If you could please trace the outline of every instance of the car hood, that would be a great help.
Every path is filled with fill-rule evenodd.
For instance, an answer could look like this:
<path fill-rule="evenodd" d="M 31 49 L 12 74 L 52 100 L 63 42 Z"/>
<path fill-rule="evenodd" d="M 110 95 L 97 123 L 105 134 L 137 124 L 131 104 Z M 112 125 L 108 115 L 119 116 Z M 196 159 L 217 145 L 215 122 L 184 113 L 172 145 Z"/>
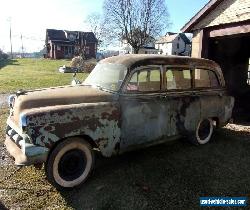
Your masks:
<path fill-rule="evenodd" d="M 35 91 L 29 91 L 21 93 L 17 96 L 15 100 L 14 111 L 15 115 L 18 115 L 24 110 L 35 108 L 46 107 L 50 106 L 65 105 L 85 103 L 108 102 L 113 100 L 113 94 L 90 86 L 82 85 L 78 85 L 76 86 L 66 86 L 50 88 L 34 90 Z"/>

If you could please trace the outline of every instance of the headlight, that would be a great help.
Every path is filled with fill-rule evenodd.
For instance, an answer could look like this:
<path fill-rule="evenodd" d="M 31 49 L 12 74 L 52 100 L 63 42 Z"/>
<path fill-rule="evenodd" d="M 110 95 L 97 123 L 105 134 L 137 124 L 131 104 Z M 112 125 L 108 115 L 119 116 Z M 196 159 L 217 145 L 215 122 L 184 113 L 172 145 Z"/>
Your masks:
<path fill-rule="evenodd" d="M 15 95 L 10 95 L 8 98 L 8 104 L 10 108 L 13 108 L 14 107 L 15 99 Z"/>
<path fill-rule="evenodd" d="M 27 125 L 27 118 L 25 114 L 23 113 L 20 114 L 19 122 L 19 126 L 24 129 L 24 127 L 28 126 Z"/>

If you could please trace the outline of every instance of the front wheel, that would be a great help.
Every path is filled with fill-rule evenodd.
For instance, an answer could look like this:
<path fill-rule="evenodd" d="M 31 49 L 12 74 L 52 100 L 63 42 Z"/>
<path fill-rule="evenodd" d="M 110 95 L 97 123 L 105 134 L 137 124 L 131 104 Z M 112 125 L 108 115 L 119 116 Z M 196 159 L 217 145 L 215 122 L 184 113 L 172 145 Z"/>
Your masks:
<path fill-rule="evenodd" d="M 201 119 L 198 124 L 196 128 L 195 133 L 194 135 L 190 136 L 190 141 L 194 144 L 198 145 L 203 144 L 205 144 L 209 142 L 212 136 L 213 132 L 213 123 L 212 119 L 208 118 L 206 119 Z"/>
<path fill-rule="evenodd" d="M 63 141 L 56 146 L 49 156 L 46 165 L 46 174 L 48 179 L 55 187 L 59 189 L 68 188 L 72 188 L 78 186 L 84 182 L 88 177 L 93 168 L 94 162 L 94 154 L 92 148 L 89 143 L 82 139 L 78 138 L 70 138 Z"/>

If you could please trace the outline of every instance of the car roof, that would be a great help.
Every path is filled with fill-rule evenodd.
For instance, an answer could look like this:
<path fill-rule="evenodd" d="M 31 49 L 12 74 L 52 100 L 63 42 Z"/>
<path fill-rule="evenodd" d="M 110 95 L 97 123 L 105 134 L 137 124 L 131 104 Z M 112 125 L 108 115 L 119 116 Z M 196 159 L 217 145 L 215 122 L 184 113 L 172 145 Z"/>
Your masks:
<path fill-rule="evenodd" d="M 214 68 L 219 68 L 218 64 L 217 64 L 213 61 L 207 59 L 197 58 L 193 58 L 186 56 L 172 56 L 153 54 L 129 54 L 125 55 L 122 55 L 110 57 L 102 60 L 101 63 L 109 63 L 122 64 L 129 68 L 144 65 L 184 65 L 191 66 L 189 65 L 196 66 L 202 66 L 206 67 L 206 65 L 209 69 Z"/>
<path fill-rule="evenodd" d="M 194 58 L 186 56 L 171 56 L 155 54 L 125 54 L 127 55 L 122 55 L 110 57 L 102 60 L 100 63 L 109 63 L 120 64 L 125 65 L 128 69 L 128 71 L 132 70 L 133 68 L 145 65 L 167 65 L 182 66 L 186 66 L 200 68 L 209 69 L 215 71 L 215 72 L 224 86 L 225 83 L 224 78 L 220 67 L 217 63 L 211 60 L 200 58 Z"/>

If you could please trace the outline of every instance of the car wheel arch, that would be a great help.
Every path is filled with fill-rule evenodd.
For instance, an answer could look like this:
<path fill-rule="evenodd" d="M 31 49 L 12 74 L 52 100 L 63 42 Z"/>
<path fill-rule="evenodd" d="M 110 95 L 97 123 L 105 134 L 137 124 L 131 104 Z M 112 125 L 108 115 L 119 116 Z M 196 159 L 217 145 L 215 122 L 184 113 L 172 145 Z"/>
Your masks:
<path fill-rule="evenodd" d="M 62 142 L 68 140 L 66 139 L 74 138 L 78 138 L 86 141 L 91 145 L 93 149 L 96 148 L 98 148 L 98 145 L 90 136 L 86 135 L 77 135 L 73 136 L 68 136 L 57 141 L 50 147 L 48 157 L 49 157 L 51 153 L 57 146 L 59 144 Z"/>

